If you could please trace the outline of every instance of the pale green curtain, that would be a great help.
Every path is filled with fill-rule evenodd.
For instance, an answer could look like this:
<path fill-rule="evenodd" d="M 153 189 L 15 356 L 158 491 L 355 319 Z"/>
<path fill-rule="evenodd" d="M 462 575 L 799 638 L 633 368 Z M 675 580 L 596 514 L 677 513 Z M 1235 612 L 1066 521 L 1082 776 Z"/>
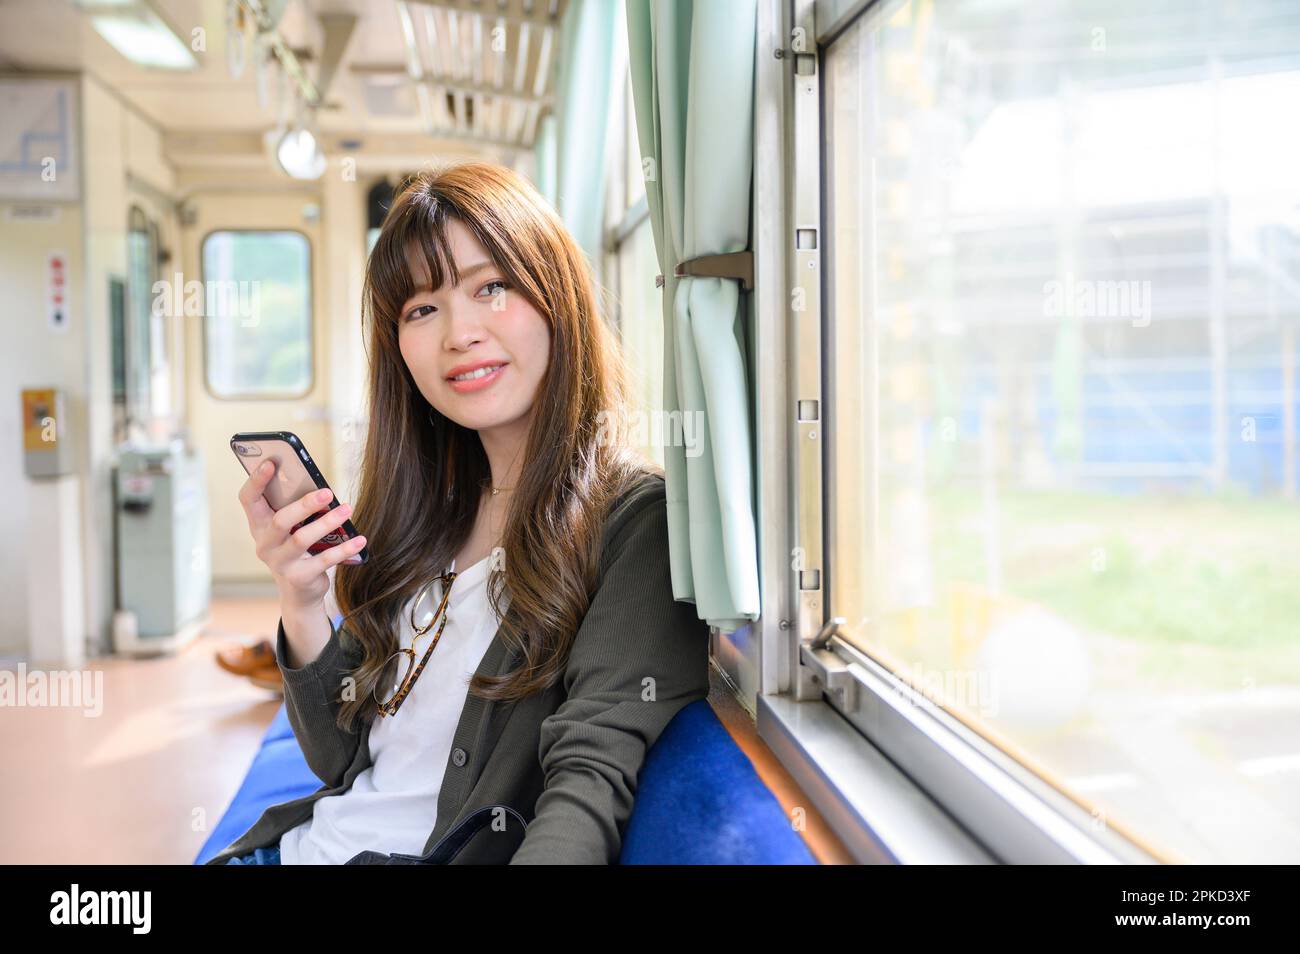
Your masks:
<path fill-rule="evenodd" d="M 554 114 L 545 114 L 539 122 L 538 129 L 534 144 L 534 153 L 536 173 L 535 184 L 539 191 L 553 206 L 557 206 L 556 187 L 556 123 Z"/>
<path fill-rule="evenodd" d="M 612 90 L 617 88 L 612 74 L 617 6 L 614 0 L 569 0 L 560 28 L 561 67 L 556 85 L 556 181 L 554 203 L 571 234 L 587 254 L 598 275 L 601 268 L 606 168 L 606 137 Z"/>
<path fill-rule="evenodd" d="M 664 447 L 674 597 L 695 603 L 699 617 L 729 633 L 757 617 L 760 610 L 751 457 L 746 318 L 738 280 L 672 276 L 676 263 L 704 255 L 740 251 L 749 247 L 753 144 L 754 66 L 757 9 L 755 0 L 626 0 L 629 58 L 637 124 L 654 237 L 664 282 L 664 409 L 698 425 L 699 445 Z"/>

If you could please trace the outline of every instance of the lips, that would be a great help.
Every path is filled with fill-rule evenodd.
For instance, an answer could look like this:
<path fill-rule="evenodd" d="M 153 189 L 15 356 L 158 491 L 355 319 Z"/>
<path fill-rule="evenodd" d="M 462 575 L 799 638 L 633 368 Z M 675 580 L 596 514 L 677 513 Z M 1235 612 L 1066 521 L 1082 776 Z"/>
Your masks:
<path fill-rule="evenodd" d="M 446 380 L 450 381 L 454 379 L 459 375 L 465 374 L 487 368 L 491 368 L 504 365 L 508 362 L 502 361 L 497 361 L 485 360 L 455 366 L 446 374 Z"/>
<path fill-rule="evenodd" d="M 480 362 L 477 367 L 472 369 L 475 373 L 464 379 L 448 378 L 448 383 L 452 390 L 459 394 L 466 394 L 482 390 L 490 387 L 501 378 L 508 365 L 503 363 Z"/>

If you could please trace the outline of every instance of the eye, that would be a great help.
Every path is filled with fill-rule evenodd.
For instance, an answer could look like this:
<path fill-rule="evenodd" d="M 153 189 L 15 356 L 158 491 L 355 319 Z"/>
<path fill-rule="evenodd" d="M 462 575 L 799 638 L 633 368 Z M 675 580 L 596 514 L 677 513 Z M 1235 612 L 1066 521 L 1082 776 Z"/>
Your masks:
<path fill-rule="evenodd" d="M 481 291 L 485 291 L 495 286 L 500 286 L 502 291 L 506 290 L 508 287 L 504 281 L 500 280 L 493 280 L 484 285 Z M 492 293 L 493 298 L 496 293 Z"/>
<path fill-rule="evenodd" d="M 419 317 L 423 317 L 426 309 L 432 310 L 436 310 L 435 306 L 429 305 L 421 305 L 413 308 L 404 316 L 404 320 L 412 320 Z"/>

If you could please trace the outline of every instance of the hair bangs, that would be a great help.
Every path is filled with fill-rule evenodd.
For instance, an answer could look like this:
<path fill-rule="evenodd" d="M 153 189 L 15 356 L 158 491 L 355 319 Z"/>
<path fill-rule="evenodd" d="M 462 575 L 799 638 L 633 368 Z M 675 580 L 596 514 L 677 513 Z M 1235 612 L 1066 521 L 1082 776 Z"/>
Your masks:
<path fill-rule="evenodd" d="M 399 196 L 389 214 L 391 225 L 386 224 L 377 240 L 370 256 L 367 281 L 377 317 L 395 325 L 399 320 L 403 305 L 422 290 L 437 291 L 449 282 L 456 284 L 460 281 L 448 232 L 448 221 L 452 214 L 434 197 L 409 189 Z M 424 284 L 425 276 L 412 269 L 412 261 L 422 261 L 429 280 L 427 290 Z"/>

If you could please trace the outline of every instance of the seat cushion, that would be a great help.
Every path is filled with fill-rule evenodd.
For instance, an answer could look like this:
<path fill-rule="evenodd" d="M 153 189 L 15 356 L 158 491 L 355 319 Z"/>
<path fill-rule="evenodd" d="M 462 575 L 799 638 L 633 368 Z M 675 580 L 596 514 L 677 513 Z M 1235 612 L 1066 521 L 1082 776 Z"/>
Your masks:
<path fill-rule="evenodd" d="M 708 700 L 698 700 L 681 710 L 656 741 L 643 766 L 634 807 L 624 837 L 619 863 L 674 865 L 722 864 L 741 865 L 813 864 L 817 863 L 778 802 L 716 715 Z"/>
<path fill-rule="evenodd" d="M 620 864 L 816 864 L 779 804 L 719 720 L 707 700 L 698 700 L 680 711 L 649 752 L 640 775 L 636 800 L 626 829 L 620 857 Z M 322 784 L 308 768 L 282 704 L 265 733 L 260 747 L 234 799 L 198 854 L 195 864 L 203 864 L 251 828 L 266 807 L 312 794 Z"/>
<path fill-rule="evenodd" d="M 321 787 L 321 783 L 308 766 L 289 723 L 286 709 L 281 705 L 266 732 L 251 765 L 230 805 L 201 848 L 195 863 L 204 864 L 245 833 L 257 820 L 267 807 L 309 795 Z"/>

